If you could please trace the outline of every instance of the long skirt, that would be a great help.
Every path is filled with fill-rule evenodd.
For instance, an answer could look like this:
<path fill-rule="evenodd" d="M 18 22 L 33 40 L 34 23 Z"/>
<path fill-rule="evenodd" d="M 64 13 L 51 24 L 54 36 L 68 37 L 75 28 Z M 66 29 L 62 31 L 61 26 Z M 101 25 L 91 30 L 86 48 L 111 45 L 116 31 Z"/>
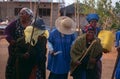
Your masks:
<path fill-rule="evenodd" d="M 86 71 L 85 67 L 84 67 L 81 65 L 79 65 L 72 74 L 73 78 L 74 79 L 86 79 Z"/>
<path fill-rule="evenodd" d="M 10 45 L 11 46 L 8 46 L 9 55 L 6 67 L 5 75 L 6 79 L 16 79 L 16 72 L 15 68 L 16 70 L 15 66 L 16 58 L 14 55 L 14 47 Z"/>
<path fill-rule="evenodd" d="M 101 79 L 102 71 L 102 61 L 100 60 L 98 60 L 96 68 L 97 74 L 96 75 L 96 79 Z"/>
<path fill-rule="evenodd" d="M 87 69 L 86 72 L 86 79 L 101 79 L 102 66 L 102 64 L 101 60 L 98 60 L 96 64 L 94 69 Z"/>
<path fill-rule="evenodd" d="M 15 64 L 15 58 L 13 57 L 9 57 L 8 60 L 6 67 L 5 75 L 6 79 L 16 79 L 16 75 Z"/>
<path fill-rule="evenodd" d="M 50 72 L 49 78 L 47 79 L 68 79 L 68 73 L 62 74 L 57 74 Z"/>
<path fill-rule="evenodd" d="M 31 73 L 29 79 L 46 79 L 46 71 L 45 73 L 46 69 L 44 69 L 44 70 L 40 68 L 36 65 L 37 66 L 33 66 L 35 67 L 33 68 Z M 43 68 L 44 68 L 44 67 L 43 66 Z"/>
<path fill-rule="evenodd" d="M 34 66 L 33 62 L 28 59 L 21 58 L 17 58 L 16 61 L 16 79 L 29 79 L 31 73 Z"/>
<path fill-rule="evenodd" d="M 120 79 L 120 58 L 119 58 L 116 70 L 115 74 L 115 78 L 118 79 Z"/>

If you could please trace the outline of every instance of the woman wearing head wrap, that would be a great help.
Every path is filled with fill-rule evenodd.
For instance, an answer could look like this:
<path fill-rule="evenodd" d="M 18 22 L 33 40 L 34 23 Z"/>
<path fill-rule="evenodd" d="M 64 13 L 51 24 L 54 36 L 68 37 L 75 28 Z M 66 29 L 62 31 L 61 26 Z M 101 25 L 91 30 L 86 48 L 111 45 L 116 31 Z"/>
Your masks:
<path fill-rule="evenodd" d="M 97 26 L 98 20 L 99 22 L 99 18 L 98 14 L 94 13 L 90 13 L 92 14 L 88 14 L 86 18 L 86 20 L 87 20 L 89 24 L 86 26 L 85 27 L 83 30 L 85 33 L 86 29 L 90 28 L 88 27 L 93 27 L 95 32 L 95 35 L 98 36 L 98 34 L 100 31 L 101 30 L 100 27 Z M 97 63 L 96 70 L 96 79 L 101 79 L 102 69 L 102 61 L 100 59 Z"/>
<path fill-rule="evenodd" d="M 46 50 L 47 52 L 46 46 L 48 35 L 49 35 L 48 32 L 45 27 L 44 23 L 42 19 L 37 19 L 35 23 L 34 22 L 33 26 L 27 26 L 25 30 L 24 31 L 24 35 L 23 37 L 18 39 L 16 45 L 15 49 L 16 63 L 16 74 L 17 78 L 15 79 L 46 79 L 46 64 L 45 66 L 46 60 Z"/>
<path fill-rule="evenodd" d="M 100 31 L 100 29 L 101 28 L 97 27 L 98 20 L 99 22 L 99 18 L 98 14 L 92 13 L 90 14 L 88 14 L 86 18 L 86 20 L 87 20 L 89 24 L 86 26 L 85 27 L 83 30 L 84 33 L 85 31 L 88 27 L 92 27 L 95 28 L 95 33 L 97 36 Z"/>
<path fill-rule="evenodd" d="M 94 28 L 92 27 L 88 27 L 86 30 L 86 34 L 84 34 L 78 37 L 75 41 L 71 49 L 70 56 L 71 54 L 71 74 L 73 77 L 73 79 L 99 79 L 97 78 L 96 77 L 96 69 L 97 61 L 99 61 L 102 55 L 102 47 L 100 43 L 100 39 L 97 38 L 95 34 Z"/>
<path fill-rule="evenodd" d="M 6 75 L 5 73 L 6 79 L 16 79 L 15 76 L 15 61 L 16 59 L 14 55 L 13 56 L 14 50 L 14 49 L 17 39 L 23 36 L 24 34 L 24 28 L 25 30 L 26 26 L 31 25 L 31 24 L 33 20 L 33 13 L 31 9 L 27 8 L 22 8 L 20 11 L 18 17 L 19 15 L 18 19 L 17 19 L 9 24 L 6 28 L 5 31 L 6 36 L 7 34 L 6 40 L 7 40 L 9 44 L 8 49 L 9 54 L 8 61 L 6 67 Z"/>

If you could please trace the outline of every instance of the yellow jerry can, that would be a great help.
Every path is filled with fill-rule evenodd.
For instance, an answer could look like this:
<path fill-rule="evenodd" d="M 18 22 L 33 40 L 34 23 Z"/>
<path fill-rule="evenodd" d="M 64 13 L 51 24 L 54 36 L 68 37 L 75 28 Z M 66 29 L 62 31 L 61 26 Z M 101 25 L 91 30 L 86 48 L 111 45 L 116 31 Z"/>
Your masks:
<path fill-rule="evenodd" d="M 98 37 L 101 41 L 102 46 L 103 48 L 103 52 L 110 52 L 112 48 L 113 44 L 114 46 L 114 41 L 115 37 L 113 32 L 111 31 L 105 30 L 101 30 L 99 34 L 98 33 Z"/>

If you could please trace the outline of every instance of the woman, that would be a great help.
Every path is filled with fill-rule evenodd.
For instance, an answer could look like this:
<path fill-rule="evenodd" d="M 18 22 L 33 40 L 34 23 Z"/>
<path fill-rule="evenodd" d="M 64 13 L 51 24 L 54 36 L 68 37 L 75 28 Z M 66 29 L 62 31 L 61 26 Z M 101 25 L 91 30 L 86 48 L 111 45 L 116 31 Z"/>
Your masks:
<path fill-rule="evenodd" d="M 120 79 L 120 32 L 119 29 L 116 33 L 116 45 L 115 45 L 117 50 L 118 56 L 117 54 L 118 59 L 119 60 L 115 62 L 117 62 L 115 72 L 115 79 Z"/>
<path fill-rule="evenodd" d="M 45 66 L 46 60 L 46 51 L 47 51 L 46 47 L 48 35 L 48 31 L 45 28 L 45 27 L 44 23 L 42 19 L 37 19 L 33 26 L 27 26 L 25 30 L 24 31 L 25 36 L 21 38 L 18 39 L 17 42 L 15 49 L 15 55 L 17 59 L 16 60 L 16 70 L 17 72 L 16 71 L 17 78 L 15 79 L 45 79 L 46 75 L 45 70 L 46 72 L 46 64 Z"/>
<path fill-rule="evenodd" d="M 16 76 L 15 73 L 15 61 L 16 59 L 13 53 L 14 53 L 14 50 L 17 39 L 23 36 L 24 28 L 25 30 L 26 26 L 31 25 L 31 24 L 33 20 L 33 13 L 31 9 L 27 8 L 22 8 L 19 13 L 19 18 L 12 22 L 6 27 L 5 32 L 6 36 L 6 40 L 7 40 L 9 44 L 8 49 L 9 55 L 6 67 L 6 74 L 5 75 L 6 79 L 16 79 L 15 76 Z"/>
<path fill-rule="evenodd" d="M 71 74 L 73 77 L 73 79 L 99 79 L 96 76 L 97 71 L 96 73 L 96 71 L 97 63 L 100 59 L 102 55 L 102 47 L 100 43 L 100 40 L 96 37 L 95 32 L 93 27 L 88 27 L 86 30 L 86 34 L 84 34 L 78 37 L 74 43 L 71 49 L 71 54 L 70 52 L 71 58 Z"/>
<path fill-rule="evenodd" d="M 91 13 L 87 15 L 86 20 L 87 20 L 89 24 L 85 26 L 84 31 L 85 33 L 86 31 L 89 27 L 93 27 L 94 28 L 95 36 L 99 36 L 98 35 L 101 30 L 101 28 L 97 26 L 97 24 L 99 20 L 99 15 L 95 13 Z M 100 60 L 97 62 L 96 73 L 96 77 L 97 79 L 101 79 L 102 69 L 102 60 Z M 105 52 L 104 50 L 103 52 Z"/>

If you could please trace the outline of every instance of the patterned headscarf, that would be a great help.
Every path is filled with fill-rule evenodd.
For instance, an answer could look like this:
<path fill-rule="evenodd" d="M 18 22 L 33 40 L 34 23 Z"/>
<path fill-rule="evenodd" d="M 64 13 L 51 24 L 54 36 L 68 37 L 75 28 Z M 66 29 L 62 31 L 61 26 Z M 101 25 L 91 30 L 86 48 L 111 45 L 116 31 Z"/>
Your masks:
<path fill-rule="evenodd" d="M 19 11 L 24 11 L 29 15 L 32 17 L 33 17 L 33 11 L 30 9 L 26 7 L 23 8 Z"/>
<path fill-rule="evenodd" d="M 87 32 L 91 30 L 95 32 L 96 32 L 96 29 L 91 26 L 87 26 L 89 27 L 85 27 L 85 32 Z"/>

